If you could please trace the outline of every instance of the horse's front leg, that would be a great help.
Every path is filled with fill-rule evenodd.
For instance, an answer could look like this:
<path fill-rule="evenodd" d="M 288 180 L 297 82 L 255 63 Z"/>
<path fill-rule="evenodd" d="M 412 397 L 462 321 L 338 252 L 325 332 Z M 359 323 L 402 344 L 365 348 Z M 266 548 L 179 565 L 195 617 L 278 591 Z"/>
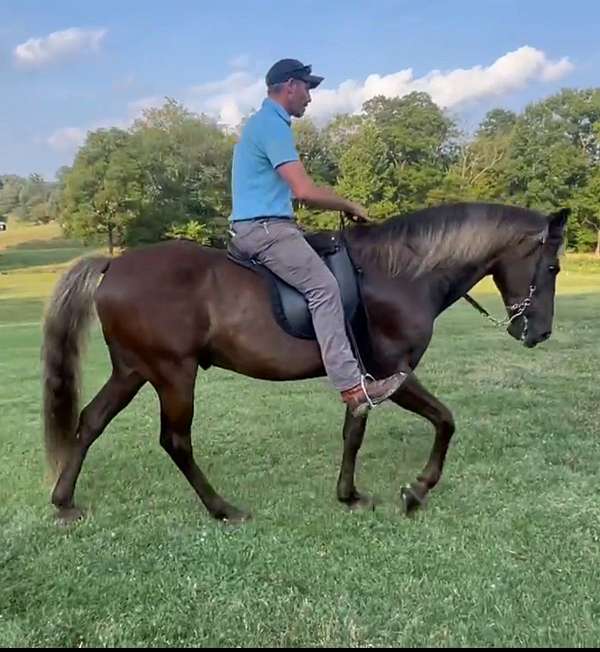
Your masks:
<path fill-rule="evenodd" d="M 343 434 L 344 445 L 342 462 L 337 484 L 337 496 L 339 501 L 347 505 L 351 510 L 355 511 L 374 508 L 374 502 L 370 497 L 357 491 L 355 484 L 355 471 L 357 454 L 362 444 L 367 421 L 367 415 L 356 417 L 352 416 L 351 411 L 347 409 L 344 423 Z"/>
<path fill-rule="evenodd" d="M 423 504 L 429 491 L 434 488 L 441 478 L 443 468 L 450 441 L 455 429 L 454 419 L 449 409 L 425 389 L 413 374 L 412 374 L 399 391 L 390 399 L 399 406 L 424 417 L 434 425 L 436 432 L 433 447 L 428 461 L 422 472 L 418 475 L 416 481 L 402 489 L 401 494 L 405 510 L 407 514 L 414 510 Z"/>

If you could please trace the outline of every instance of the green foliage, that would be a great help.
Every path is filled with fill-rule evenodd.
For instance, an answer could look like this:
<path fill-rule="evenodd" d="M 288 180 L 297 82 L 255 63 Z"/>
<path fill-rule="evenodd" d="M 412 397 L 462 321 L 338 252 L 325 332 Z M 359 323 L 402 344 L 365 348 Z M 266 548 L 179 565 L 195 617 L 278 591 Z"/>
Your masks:
<path fill-rule="evenodd" d="M 354 130 L 340 158 L 340 174 L 338 186 L 341 193 L 367 206 L 372 217 L 382 219 L 392 214 L 412 210 L 425 204 L 430 192 L 441 184 L 455 156 L 456 150 L 453 138 L 457 135 L 454 125 L 425 93 L 412 93 L 404 97 L 391 99 L 379 96 L 365 103 L 361 124 L 353 123 Z"/>
<path fill-rule="evenodd" d="M 15 210 L 19 203 L 19 198 L 20 190 L 25 181 L 22 179 L 13 175 L 7 176 L 9 175 L 0 177 L 0 216 L 7 216 Z"/>
<path fill-rule="evenodd" d="M 134 219 L 136 203 L 139 199 L 139 186 L 138 163 L 130 147 L 132 136 L 124 130 L 114 128 L 89 133 L 85 145 L 79 150 L 72 169 L 64 176 L 64 194 L 61 204 L 60 218 L 67 234 L 89 242 L 99 234 L 105 234 L 110 253 L 113 247 L 124 243 L 128 224 Z"/>
<path fill-rule="evenodd" d="M 477 136 L 485 138 L 491 138 L 508 134 L 512 131 L 517 121 L 518 117 L 516 113 L 500 108 L 496 108 L 488 112 L 482 121 L 477 131 Z"/>
<path fill-rule="evenodd" d="M 317 184 L 332 186 L 343 196 L 365 205 L 372 219 L 380 219 L 442 202 L 486 200 L 526 206 L 547 212 L 570 204 L 574 215 L 568 227 L 568 245 L 571 250 L 600 252 L 599 204 L 600 134 L 600 89 L 566 90 L 529 105 L 519 114 L 498 107 L 489 111 L 473 134 L 460 134 L 458 121 L 439 108 L 426 93 L 414 92 L 400 98 L 375 97 L 366 102 L 358 115 L 338 115 L 322 129 L 306 118 L 293 123 L 297 147 L 308 173 Z M 34 223 L 57 219 L 68 234 L 90 243 L 102 238 L 110 248 L 157 241 L 174 233 L 185 233 L 191 222 L 205 226 L 192 237 L 208 238 L 212 246 L 224 246 L 231 204 L 230 181 L 232 152 L 235 136 L 224 132 L 209 117 L 195 114 L 168 97 L 160 108 L 149 109 L 128 131 L 114 129 L 91 132 L 71 167 L 60 170 L 55 183 L 50 184 L 37 175 L 24 179 L 13 176 L 0 177 L 0 215 L 12 214 Z M 336 228 L 339 214 L 297 206 L 297 218 L 310 229 Z"/>
<path fill-rule="evenodd" d="M 499 109 L 488 112 L 473 138 L 462 143 L 459 156 L 442 183 L 429 194 L 429 202 L 481 199 L 506 202 L 531 207 L 546 212 L 569 205 L 573 208 L 573 217 L 568 226 L 568 245 L 572 250 L 589 251 L 594 249 L 600 257 L 600 184 L 599 180 L 600 156 L 600 89 L 590 89 L 579 91 L 566 90 L 527 107 L 521 115 Z"/>
<path fill-rule="evenodd" d="M 342 156 L 355 138 L 360 134 L 361 126 L 364 121 L 364 116 L 360 115 L 338 114 L 333 119 L 322 131 L 323 137 L 323 142 L 335 167 L 335 178 L 339 177 L 339 162 Z"/>
<path fill-rule="evenodd" d="M 196 220 L 192 220 L 183 224 L 174 224 L 165 234 L 166 238 L 187 239 L 191 240 L 207 246 L 211 240 L 207 225 Z"/>
<path fill-rule="evenodd" d="M 168 100 L 163 107 L 146 111 L 143 118 L 135 123 L 133 130 L 143 168 L 144 188 L 147 201 L 146 208 L 154 218 L 159 217 L 163 226 L 169 225 L 175 220 L 184 221 L 195 218 L 207 222 L 230 211 L 229 180 L 233 140 L 219 130 L 215 123 L 204 116 L 196 116 L 172 100 Z"/>
<path fill-rule="evenodd" d="M 378 125 L 371 122 L 365 122 L 340 159 L 340 177 L 338 185 L 338 189 L 341 194 L 368 207 L 372 217 L 384 217 L 394 211 L 395 181 L 395 164 L 393 156 L 382 132 Z"/>
<path fill-rule="evenodd" d="M 338 169 L 333 152 L 327 141 L 327 133 L 320 130 L 308 119 L 303 119 L 294 123 L 293 127 L 296 145 L 301 159 L 307 172 L 317 184 L 334 185 L 336 180 Z"/>
<path fill-rule="evenodd" d="M 92 132 L 78 154 L 72 169 L 64 174 L 64 190 L 60 205 L 60 215 L 67 233 L 89 240 L 104 233 L 111 250 L 115 245 L 126 246 L 160 240 L 175 225 L 196 221 L 202 223 L 213 234 L 222 229 L 221 216 L 229 211 L 230 203 L 228 193 L 232 140 L 224 134 L 208 118 L 196 116 L 173 100 L 167 100 L 163 107 L 147 110 L 129 131 L 115 129 Z"/>
<path fill-rule="evenodd" d="M 23 221 L 37 224 L 48 223 L 53 218 L 52 207 L 53 199 L 56 195 L 56 184 L 45 181 L 41 175 L 34 173 L 27 179 L 13 175 L 0 176 L 0 217 L 7 217 L 11 215 Z"/>
<path fill-rule="evenodd" d="M 575 219 L 573 224 L 569 226 L 570 239 L 574 244 L 574 248 L 580 250 L 588 250 L 594 247 L 595 255 L 600 257 L 600 166 L 596 166 L 587 179 L 586 184 L 576 191 L 571 202 Z"/>

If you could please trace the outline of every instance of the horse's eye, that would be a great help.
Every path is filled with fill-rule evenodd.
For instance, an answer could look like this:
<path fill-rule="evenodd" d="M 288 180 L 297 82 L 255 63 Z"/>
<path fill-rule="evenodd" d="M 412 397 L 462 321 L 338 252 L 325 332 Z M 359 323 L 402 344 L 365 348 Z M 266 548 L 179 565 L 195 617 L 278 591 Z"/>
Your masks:
<path fill-rule="evenodd" d="M 552 265 L 548 266 L 548 271 L 552 273 L 556 274 L 560 271 L 558 266 L 556 265 Z"/>

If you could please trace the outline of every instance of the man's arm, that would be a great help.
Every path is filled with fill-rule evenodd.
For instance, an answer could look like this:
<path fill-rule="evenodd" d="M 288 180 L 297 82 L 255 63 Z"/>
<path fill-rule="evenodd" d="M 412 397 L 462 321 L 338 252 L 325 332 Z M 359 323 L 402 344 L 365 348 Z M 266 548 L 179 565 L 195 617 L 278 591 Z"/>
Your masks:
<path fill-rule="evenodd" d="M 355 221 L 360 222 L 368 221 L 366 210 L 358 204 L 340 197 L 330 188 L 316 185 L 307 173 L 301 161 L 292 161 L 282 164 L 276 168 L 281 177 L 289 184 L 296 199 L 319 208 L 342 211 Z"/>

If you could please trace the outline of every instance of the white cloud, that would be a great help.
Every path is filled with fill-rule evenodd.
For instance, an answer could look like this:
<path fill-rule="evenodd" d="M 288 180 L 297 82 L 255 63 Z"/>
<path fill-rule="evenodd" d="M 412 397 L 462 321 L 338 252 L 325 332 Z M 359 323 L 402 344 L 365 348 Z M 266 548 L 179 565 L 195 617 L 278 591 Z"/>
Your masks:
<path fill-rule="evenodd" d="M 434 101 L 443 108 L 454 108 L 481 101 L 501 97 L 524 88 L 529 84 L 539 81 L 547 82 L 559 80 L 573 70 L 573 66 L 566 57 L 557 61 L 549 59 L 543 51 L 525 46 L 502 56 L 487 67 L 479 65 L 466 69 L 458 69 L 446 71 L 434 70 L 421 77 L 415 77 L 412 69 L 406 69 L 386 75 L 372 74 L 362 81 L 346 80 L 333 90 L 322 86 L 313 92 L 313 100 L 306 113 L 318 123 L 324 123 L 337 113 L 355 113 L 360 111 L 364 102 L 377 95 L 400 97 L 414 91 L 423 91 L 429 93 Z M 259 107 L 265 94 L 264 80 L 243 71 L 237 71 L 220 81 L 208 83 L 192 88 L 186 102 L 194 110 L 207 113 L 228 126 L 236 126 L 251 109 Z"/>
<path fill-rule="evenodd" d="M 224 80 L 202 84 L 191 88 L 185 100 L 186 104 L 194 111 L 212 116 L 225 126 L 233 127 L 239 124 L 244 116 L 248 114 L 251 110 L 259 108 L 265 95 L 265 81 L 261 78 L 257 79 L 245 71 L 239 71 L 231 74 Z"/>
<path fill-rule="evenodd" d="M 73 152 L 85 141 L 87 130 L 79 127 L 66 127 L 57 130 L 47 139 L 47 143 L 54 149 L 64 152 Z"/>
<path fill-rule="evenodd" d="M 88 30 L 80 28 L 71 28 L 66 30 L 55 32 L 41 38 L 31 38 L 16 47 L 13 54 L 17 64 L 23 67 L 32 68 L 44 66 L 62 60 L 74 57 L 82 52 L 98 50 L 107 32 L 105 29 Z"/>
<path fill-rule="evenodd" d="M 77 150 L 85 141 L 89 132 L 101 129 L 119 128 L 120 129 L 128 129 L 133 121 L 133 116 L 128 119 L 116 118 L 113 119 L 109 118 L 93 122 L 88 127 L 65 127 L 55 130 L 50 136 L 45 139 L 46 144 L 58 151 L 66 153 L 74 154 Z"/>
<path fill-rule="evenodd" d="M 565 58 L 557 62 L 550 61 L 542 51 L 526 46 L 501 57 L 488 67 L 475 66 L 469 69 L 458 69 L 444 74 L 439 71 L 433 71 L 421 79 L 411 80 L 408 85 L 411 90 L 423 90 L 431 94 L 433 100 L 441 106 L 449 108 L 462 104 L 505 95 L 523 88 L 529 83 L 540 80 L 545 81 L 557 80 L 570 72 L 573 68 L 572 64 Z"/>
<path fill-rule="evenodd" d="M 574 65 L 565 57 L 557 62 L 549 62 L 545 67 L 542 74 L 542 79 L 545 81 L 555 81 L 560 79 L 574 70 Z"/>
<path fill-rule="evenodd" d="M 60 152 L 74 154 L 81 145 L 85 142 L 88 132 L 100 129 L 120 128 L 125 130 L 132 126 L 133 122 L 140 117 L 145 109 L 162 106 L 166 98 L 155 96 L 148 96 L 129 103 L 127 107 L 127 118 L 108 118 L 92 122 L 86 127 L 65 127 L 57 129 L 48 137 L 44 139 L 45 143 L 55 150 Z"/>
<path fill-rule="evenodd" d="M 132 102 L 127 105 L 127 117 L 115 118 L 107 118 L 90 123 L 87 127 L 65 127 L 57 129 L 48 137 L 43 141 L 52 148 L 60 152 L 74 154 L 81 145 L 85 142 L 88 132 L 103 129 L 117 128 L 125 130 L 129 129 L 137 118 L 141 117 L 144 110 L 162 106 L 165 101 L 165 97 L 153 96 L 147 96 Z"/>
<path fill-rule="evenodd" d="M 375 96 L 400 97 L 414 91 L 426 91 L 438 105 L 444 108 L 460 108 L 469 104 L 501 97 L 524 88 L 531 83 L 555 81 L 570 73 L 574 67 L 567 58 L 552 60 L 542 51 L 526 46 L 502 56 L 487 67 L 479 65 L 466 69 L 458 69 L 446 71 L 434 70 L 421 77 L 415 77 L 411 68 L 386 75 L 372 74 L 362 81 L 348 80 L 331 89 L 320 87 L 313 92 L 313 100 L 306 114 L 321 125 L 338 113 L 360 113 L 363 103 Z M 211 116 L 224 126 L 236 127 L 249 112 L 260 107 L 266 92 L 264 78 L 255 76 L 244 70 L 235 70 L 226 79 L 206 83 L 189 88 L 180 99 L 190 110 Z M 144 109 L 163 105 L 166 98 L 148 95 L 128 104 L 126 118 L 98 122 L 86 128 L 70 127 L 57 130 L 47 140 L 48 145 L 63 151 L 74 151 L 84 140 L 88 130 L 114 126 L 127 129 Z"/>
<path fill-rule="evenodd" d="M 247 69 L 250 64 L 250 57 L 246 54 L 240 54 L 229 61 L 230 68 L 239 69 Z"/>

